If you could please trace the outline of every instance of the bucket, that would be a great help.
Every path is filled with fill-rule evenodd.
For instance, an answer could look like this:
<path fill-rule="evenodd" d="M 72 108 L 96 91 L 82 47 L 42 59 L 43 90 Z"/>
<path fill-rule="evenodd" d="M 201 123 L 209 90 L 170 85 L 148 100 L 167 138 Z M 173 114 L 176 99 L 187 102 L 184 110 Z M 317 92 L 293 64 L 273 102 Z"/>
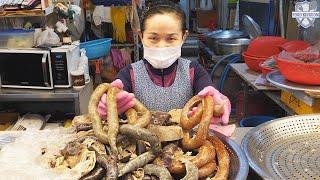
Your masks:
<path fill-rule="evenodd" d="M 240 124 L 240 127 L 255 127 L 261 124 L 271 120 L 276 119 L 276 117 L 268 116 L 252 116 L 241 120 L 239 124 Z"/>

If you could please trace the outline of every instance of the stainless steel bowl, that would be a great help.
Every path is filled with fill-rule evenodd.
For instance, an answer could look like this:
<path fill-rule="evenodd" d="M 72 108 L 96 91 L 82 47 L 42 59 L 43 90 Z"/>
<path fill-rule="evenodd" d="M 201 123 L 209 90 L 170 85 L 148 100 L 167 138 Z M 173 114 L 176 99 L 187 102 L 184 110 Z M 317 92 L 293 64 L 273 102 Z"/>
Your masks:
<path fill-rule="evenodd" d="M 270 121 L 262 124 L 250 130 L 246 135 L 242 141 L 242 147 L 248 159 L 250 165 L 253 170 L 264 179 L 320 179 L 320 114 L 312 114 L 310 115 L 303 115 L 286 117 Z"/>
<path fill-rule="evenodd" d="M 223 55 L 236 54 L 240 54 L 246 50 L 250 42 L 250 39 L 245 38 L 241 38 L 239 39 L 235 39 L 221 40 L 217 42 L 218 46 L 217 48 L 218 50 L 219 51 L 215 53 L 218 55 Z"/>
<path fill-rule="evenodd" d="M 241 149 L 239 145 L 234 141 L 227 137 L 222 135 L 215 132 L 210 131 L 210 134 L 215 134 L 224 144 L 229 153 L 231 162 L 230 163 L 230 170 L 228 180 L 244 180 L 247 178 L 249 170 L 249 165 L 246 157 L 244 153 Z"/>

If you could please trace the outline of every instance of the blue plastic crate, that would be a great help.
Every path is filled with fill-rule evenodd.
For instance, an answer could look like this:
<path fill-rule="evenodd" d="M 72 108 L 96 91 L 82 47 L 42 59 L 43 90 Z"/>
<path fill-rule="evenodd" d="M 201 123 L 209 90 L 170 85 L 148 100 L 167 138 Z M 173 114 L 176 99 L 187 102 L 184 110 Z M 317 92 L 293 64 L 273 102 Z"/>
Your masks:
<path fill-rule="evenodd" d="M 112 38 L 103 38 L 105 39 L 100 39 L 88 41 L 86 42 L 80 43 L 80 48 L 82 49 L 83 47 L 86 51 L 86 55 L 90 61 L 91 60 L 97 59 L 106 55 L 109 53 L 111 46 L 111 44 Z"/>

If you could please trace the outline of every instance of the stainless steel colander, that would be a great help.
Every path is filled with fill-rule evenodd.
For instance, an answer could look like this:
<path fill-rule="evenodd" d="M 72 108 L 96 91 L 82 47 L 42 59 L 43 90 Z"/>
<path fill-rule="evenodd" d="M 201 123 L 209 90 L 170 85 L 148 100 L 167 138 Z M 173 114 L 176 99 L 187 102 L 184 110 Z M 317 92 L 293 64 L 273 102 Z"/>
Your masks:
<path fill-rule="evenodd" d="M 267 122 L 252 129 L 247 133 L 242 142 L 242 148 L 248 159 L 250 165 L 262 178 L 269 179 L 320 179 L 320 114 L 316 114 L 312 115 L 301 115 L 282 118 Z"/>

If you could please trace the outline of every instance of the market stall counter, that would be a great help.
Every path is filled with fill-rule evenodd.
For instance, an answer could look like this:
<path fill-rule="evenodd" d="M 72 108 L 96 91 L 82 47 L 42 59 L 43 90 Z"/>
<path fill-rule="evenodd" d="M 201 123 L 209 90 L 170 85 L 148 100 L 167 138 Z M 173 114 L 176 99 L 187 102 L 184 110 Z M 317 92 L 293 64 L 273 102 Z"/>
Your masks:
<path fill-rule="evenodd" d="M 256 91 L 260 91 L 266 95 L 268 97 L 286 112 L 287 115 L 295 115 L 296 113 L 280 100 L 280 89 L 272 86 L 265 80 L 264 84 L 265 83 L 269 85 L 257 84 L 256 81 L 257 83 L 257 78 L 261 77 L 263 75 L 250 69 L 249 68 L 245 63 L 238 63 L 236 64 L 231 64 L 231 67 L 235 73 L 239 75 L 240 78 L 244 80 L 244 97 L 245 101 L 244 106 L 244 114 L 248 113 L 247 112 L 247 99 L 248 95 L 249 87 L 253 88 Z"/>

